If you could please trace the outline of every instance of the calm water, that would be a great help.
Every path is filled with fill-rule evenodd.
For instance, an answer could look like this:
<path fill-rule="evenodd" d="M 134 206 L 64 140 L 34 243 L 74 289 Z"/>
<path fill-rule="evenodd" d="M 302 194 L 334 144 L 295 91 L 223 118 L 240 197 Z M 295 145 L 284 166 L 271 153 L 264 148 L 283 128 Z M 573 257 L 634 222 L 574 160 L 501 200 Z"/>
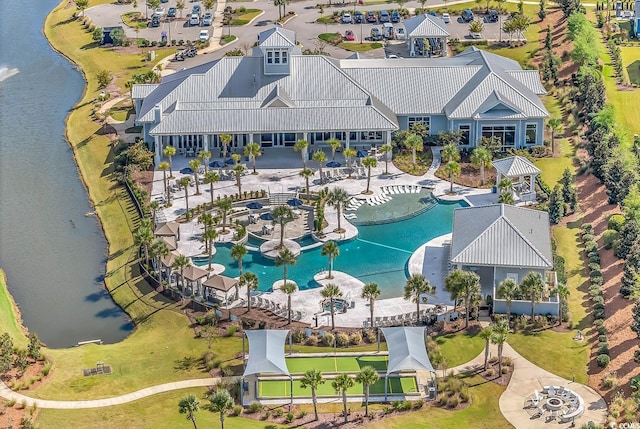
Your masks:
<path fill-rule="evenodd" d="M 99 338 L 106 342 L 117 342 L 129 334 L 132 328 L 125 315 L 114 303 L 103 287 L 107 244 L 95 218 L 83 216 L 91 210 L 86 192 L 79 178 L 71 151 L 64 139 L 64 120 L 69 111 L 82 95 L 84 83 L 81 76 L 67 61 L 51 50 L 41 32 L 45 16 L 58 2 L 54 0 L 26 0 L 15 2 L 3 1 L 0 17 L 0 265 L 7 273 L 10 289 L 21 309 L 25 325 L 51 347 L 72 346 L 79 341 Z"/>

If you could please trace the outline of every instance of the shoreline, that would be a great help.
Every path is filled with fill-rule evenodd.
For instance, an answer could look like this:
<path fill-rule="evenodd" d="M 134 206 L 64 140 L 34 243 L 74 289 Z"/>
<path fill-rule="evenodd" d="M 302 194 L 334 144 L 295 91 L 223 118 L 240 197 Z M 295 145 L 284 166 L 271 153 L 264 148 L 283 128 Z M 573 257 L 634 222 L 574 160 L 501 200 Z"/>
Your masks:
<path fill-rule="evenodd" d="M 21 312 L 19 307 L 8 287 L 8 283 L 6 274 L 4 270 L 0 267 L 0 308 L 3 308 L 3 300 L 10 309 L 6 317 L 8 317 L 7 323 L 14 326 L 2 326 L 3 330 L 11 335 L 12 329 L 16 335 L 23 335 L 19 338 L 13 338 L 14 342 L 26 342 L 29 332 L 28 328 L 23 324 Z"/>

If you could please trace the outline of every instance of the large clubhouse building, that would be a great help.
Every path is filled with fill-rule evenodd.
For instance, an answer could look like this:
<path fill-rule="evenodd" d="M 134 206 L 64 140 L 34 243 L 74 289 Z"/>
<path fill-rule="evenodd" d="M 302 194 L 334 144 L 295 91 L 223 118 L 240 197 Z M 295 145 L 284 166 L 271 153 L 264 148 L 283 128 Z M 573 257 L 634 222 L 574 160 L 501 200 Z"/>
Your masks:
<path fill-rule="evenodd" d="M 174 146 L 180 154 L 196 154 L 201 150 L 214 151 L 221 146 L 219 136 L 224 133 L 234 136 L 230 147 L 239 149 L 251 141 L 264 147 L 291 147 L 300 139 L 308 140 L 310 152 L 325 148 L 329 139 L 339 139 L 345 147 L 375 146 L 390 142 L 394 131 L 408 129 L 413 123 L 424 123 L 432 136 L 444 131 L 461 131 L 463 147 L 476 147 L 480 136 L 497 136 L 505 148 L 524 148 L 543 144 L 544 119 L 550 116 L 538 96 L 546 94 L 536 70 L 523 70 L 515 61 L 471 47 L 455 57 L 443 58 L 371 59 L 352 58 L 340 60 L 321 55 L 303 55 L 294 32 L 278 27 L 260 33 L 251 56 L 223 58 L 166 76 L 160 84 L 135 85 L 132 92 L 139 124 L 144 127 L 144 137 L 154 151 L 157 165 L 166 145 Z"/>

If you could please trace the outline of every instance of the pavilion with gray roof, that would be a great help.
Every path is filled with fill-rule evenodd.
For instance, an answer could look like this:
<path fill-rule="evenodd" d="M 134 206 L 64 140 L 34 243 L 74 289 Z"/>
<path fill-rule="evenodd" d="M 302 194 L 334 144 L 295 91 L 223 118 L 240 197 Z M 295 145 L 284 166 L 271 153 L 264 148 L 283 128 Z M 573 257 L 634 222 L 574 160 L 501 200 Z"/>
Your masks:
<path fill-rule="evenodd" d="M 411 57 L 418 55 L 427 55 L 425 56 L 438 55 L 447 56 L 446 44 L 450 34 L 447 29 L 447 26 L 443 19 L 429 14 L 423 14 L 403 20 L 403 24 L 406 30 L 407 44 Z"/>
<path fill-rule="evenodd" d="M 513 184 L 514 191 L 516 195 L 514 199 L 525 202 L 532 201 L 536 201 L 536 196 L 535 185 L 537 177 L 541 174 L 541 170 L 536 167 L 532 162 L 525 158 L 520 156 L 513 156 L 493 161 L 492 164 L 497 172 L 496 182 L 498 185 L 503 177 L 508 178 Z"/>

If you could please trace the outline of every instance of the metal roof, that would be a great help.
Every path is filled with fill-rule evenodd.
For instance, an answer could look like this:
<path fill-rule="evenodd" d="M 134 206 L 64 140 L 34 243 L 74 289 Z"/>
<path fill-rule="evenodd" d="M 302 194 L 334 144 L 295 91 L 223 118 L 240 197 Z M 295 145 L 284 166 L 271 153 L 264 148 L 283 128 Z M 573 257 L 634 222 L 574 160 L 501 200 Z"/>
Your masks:
<path fill-rule="evenodd" d="M 158 84 L 137 84 L 132 87 L 131 99 L 144 99 L 160 85 Z"/>
<path fill-rule="evenodd" d="M 280 27 L 276 26 L 276 27 L 264 31 L 258 34 L 259 47 L 281 47 L 296 46 L 296 32 Z"/>
<path fill-rule="evenodd" d="M 492 161 L 492 164 L 501 175 L 508 177 L 513 177 L 533 175 L 537 175 L 541 174 L 541 170 L 538 168 L 526 158 L 519 156 L 514 156 Z"/>
<path fill-rule="evenodd" d="M 553 264 L 548 213 L 541 211 L 501 204 L 494 205 L 462 208 L 454 210 L 453 235 L 451 249 L 451 262 L 457 264 L 480 266 L 525 267 L 529 268 L 552 269 Z"/>
<path fill-rule="evenodd" d="M 546 95 L 547 92 L 541 82 L 539 72 L 536 70 L 508 70 L 507 73 L 512 77 L 517 80 L 532 91 L 538 95 Z"/>
<path fill-rule="evenodd" d="M 446 23 L 441 18 L 426 14 L 424 14 L 404 20 L 404 26 L 407 33 L 407 37 L 447 37 L 451 34 L 447 31 Z"/>

